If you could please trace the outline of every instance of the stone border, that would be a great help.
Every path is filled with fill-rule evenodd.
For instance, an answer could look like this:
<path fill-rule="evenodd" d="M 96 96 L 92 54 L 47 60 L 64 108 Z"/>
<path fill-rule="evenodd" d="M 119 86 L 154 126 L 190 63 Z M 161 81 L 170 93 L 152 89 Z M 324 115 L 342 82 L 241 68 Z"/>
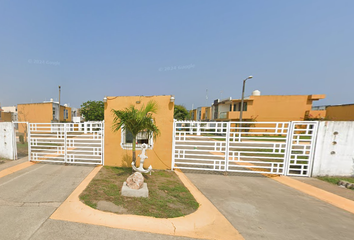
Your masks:
<path fill-rule="evenodd" d="M 50 217 L 52 219 L 90 224 L 122 229 L 139 231 L 177 236 L 181 236 L 193 238 L 210 239 L 218 239 L 222 240 L 229 239 L 240 240 L 244 239 L 241 235 L 232 225 L 217 209 L 191 182 L 181 171 L 176 170 L 175 172 L 183 183 L 190 191 L 200 206 L 195 212 L 186 216 L 175 218 L 157 218 L 133 215 L 119 215 L 94 209 L 86 205 L 79 200 L 79 196 L 103 166 L 99 166 L 94 169 L 82 182 L 63 203 Z"/>
<path fill-rule="evenodd" d="M 341 179 L 338 183 L 339 186 L 344 187 L 348 189 L 354 189 L 354 183 L 351 183 L 347 181 L 342 180 Z"/>

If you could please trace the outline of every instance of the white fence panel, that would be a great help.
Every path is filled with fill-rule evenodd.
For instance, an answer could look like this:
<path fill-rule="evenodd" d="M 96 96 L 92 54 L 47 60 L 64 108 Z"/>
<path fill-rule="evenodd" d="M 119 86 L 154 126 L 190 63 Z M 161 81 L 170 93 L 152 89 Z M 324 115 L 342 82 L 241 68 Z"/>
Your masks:
<path fill-rule="evenodd" d="M 309 176 L 311 169 L 313 154 L 313 145 L 317 129 L 317 122 L 206 122 L 184 121 L 175 121 L 174 126 L 174 130 L 172 168 L 219 171 L 261 173 L 300 176 Z"/>
<path fill-rule="evenodd" d="M 104 122 L 89 122 L 87 123 L 29 123 L 29 132 L 28 136 L 29 146 L 29 160 L 35 161 L 67 163 L 86 164 L 103 164 L 104 132 Z"/>

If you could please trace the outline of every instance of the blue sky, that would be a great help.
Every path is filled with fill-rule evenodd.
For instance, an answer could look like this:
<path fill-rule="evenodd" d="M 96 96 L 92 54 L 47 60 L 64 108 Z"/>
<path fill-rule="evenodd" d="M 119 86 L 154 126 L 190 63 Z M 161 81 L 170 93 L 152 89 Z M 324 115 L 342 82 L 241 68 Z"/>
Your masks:
<path fill-rule="evenodd" d="M 187 108 L 208 105 L 216 98 L 240 98 L 243 79 L 250 75 L 255 77 L 247 82 L 246 95 L 257 89 L 264 95 L 282 95 L 327 94 L 326 99 L 318 101 L 315 105 L 354 103 L 354 73 L 354 0 L 302 0 L 286 1 L 282 0 L 216 1 L 203 0 L 155 1 L 13 1 L 0 0 L 0 102 L 2 106 L 41 101 L 58 98 L 58 85 L 62 86 L 61 102 L 76 107 L 89 100 L 102 100 L 104 96 L 157 95 L 175 95 L 177 104 L 184 104 Z M 208 89 L 208 100 L 206 100 L 206 89 Z"/>

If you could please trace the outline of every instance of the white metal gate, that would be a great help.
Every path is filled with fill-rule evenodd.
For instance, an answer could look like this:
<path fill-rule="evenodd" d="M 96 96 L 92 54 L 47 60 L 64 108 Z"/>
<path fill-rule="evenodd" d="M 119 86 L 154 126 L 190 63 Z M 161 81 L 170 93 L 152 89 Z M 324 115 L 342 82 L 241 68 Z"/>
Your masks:
<path fill-rule="evenodd" d="M 312 163 L 314 146 L 317 130 L 317 122 L 310 121 L 294 122 L 207 122 L 182 121 L 174 121 L 174 128 L 172 168 L 219 171 L 261 173 L 301 176 L 310 176 Z"/>
<path fill-rule="evenodd" d="M 104 122 L 87 122 L 83 123 L 29 123 L 28 128 L 29 156 L 29 161 L 69 163 L 84 164 L 103 164 L 104 136 Z"/>

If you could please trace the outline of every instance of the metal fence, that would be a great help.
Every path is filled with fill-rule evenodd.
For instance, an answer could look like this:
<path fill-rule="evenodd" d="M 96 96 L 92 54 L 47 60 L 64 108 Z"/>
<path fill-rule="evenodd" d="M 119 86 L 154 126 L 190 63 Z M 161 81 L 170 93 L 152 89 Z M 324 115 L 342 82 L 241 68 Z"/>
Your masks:
<path fill-rule="evenodd" d="M 314 141 L 316 137 L 317 129 L 317 122 L 310 121 L 292 122 L 206 122 L 184 121 L 174 121 L 174 129 L 172 167 L 174 168 L 200 170 L 238 172 L 261 173 L 301 176 L 310 176 L 312 164 L 314 147 Z"/>
<path fill-rule="evenodd" d="M 29 123 L 28 128 L 29 156 L 29 161 L 69 163 L 86 164 L 103 164 L 104 136 L 104 122 L 86 122 L 84 123 Z"/>

